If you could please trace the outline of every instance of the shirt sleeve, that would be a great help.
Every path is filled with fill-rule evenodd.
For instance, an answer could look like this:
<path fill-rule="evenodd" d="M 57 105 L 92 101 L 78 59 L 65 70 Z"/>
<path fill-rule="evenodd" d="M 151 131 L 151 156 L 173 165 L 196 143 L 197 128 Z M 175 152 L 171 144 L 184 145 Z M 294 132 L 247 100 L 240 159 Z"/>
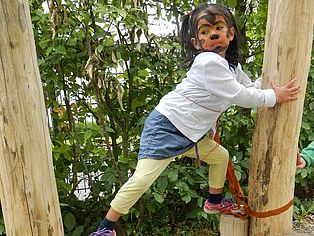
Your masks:
<path fill-rule="evenodd" d="M 307 165 L 308 166 L 313 165 L 314 161 L 314 141 L 312 141 L 308 146 L 301 151 L 301 155 L 304 160 L 306 161 Z"/>
<path fill-rule="evenodd" d="M 263 90 L 255 87 L 252 82 L 246 81 L 246 83 L 241 83 L 236 79 L 236 75 L 231 70 L 228 63 L 225 59 L 218 55 L 213 53 L 203 53 L 198 56 L 205 55 L 194 60 L 199 59 L 194 63 L 199 63 L 199 67 L 203 67 L 205 69 L 199 68 L 202 73 L 199 74 L 204 82 L 204 87 L 216 96 L 224 98 L 232 103 L 246 108 L 267 106 L 265 107 L 273 107 L 276 102 L 275 92 L 271 89 L 267 89 Z M 247 77 L 245 80 L 249 79 Z"/>
<path fill-rule="evenodd" d="M 251 80 L 248 76 L 242 69 L 242 67 L 240 63 L 239 63 L 235 70 L 236 74 L 237 81 L 242 84 L 246 87 L 250 87 L 261 88 L 262 81 L 262 77 L 259 78 L 253 82 Z"/>

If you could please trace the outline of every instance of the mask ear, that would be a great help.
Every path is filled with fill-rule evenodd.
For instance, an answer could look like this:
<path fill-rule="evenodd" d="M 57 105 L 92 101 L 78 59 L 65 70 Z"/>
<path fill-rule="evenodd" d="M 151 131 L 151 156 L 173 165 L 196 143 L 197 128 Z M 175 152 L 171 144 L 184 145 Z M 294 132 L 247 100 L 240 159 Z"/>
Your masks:
<path fill-rule="evenodd" d="M 199 50 L 200 48 L 199 44 L 197 39 L 193 38 L 191 39 L 192 45 L 193 45 L 195 49 Z"/>

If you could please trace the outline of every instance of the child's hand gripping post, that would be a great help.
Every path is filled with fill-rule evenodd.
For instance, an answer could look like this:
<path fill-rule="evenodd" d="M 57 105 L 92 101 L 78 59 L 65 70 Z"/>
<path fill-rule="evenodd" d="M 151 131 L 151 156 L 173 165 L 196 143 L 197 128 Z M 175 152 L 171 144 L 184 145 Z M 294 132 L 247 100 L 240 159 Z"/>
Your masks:
<path fill-rule="evenodd" d="M 290 101 L 295 100 L 298 98 L 298 94 L 300 93 L 300 85 L 296 85 L 296 83 L 297 79 L 295 78 L 289 81 L 283 86 L 281 87 L 277 86 L 273 80 L 269 81 L 271 82 L 271 85 L 275 93 L 276 97 L 276 102 L 278 103 L 282 103 Z"/>

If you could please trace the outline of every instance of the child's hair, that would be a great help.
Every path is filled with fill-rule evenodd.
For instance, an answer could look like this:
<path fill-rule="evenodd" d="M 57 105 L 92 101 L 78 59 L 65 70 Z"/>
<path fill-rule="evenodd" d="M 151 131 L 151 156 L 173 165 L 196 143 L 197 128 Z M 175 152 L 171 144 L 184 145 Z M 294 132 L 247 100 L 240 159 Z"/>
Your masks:
<path fill-rule="evenodd" d="M 230 66 L 237 66 L 238 62 L 238 32 L 235 20 L 233 15 L 228 9 L 223 6 L 215 4 L 204 4 L 197 7 L 191 12 L 184 16 L 182 20 L 182 25 L 180 33 L 180 37 L 181 45 L 183 49 L 183 53 L 185 54 L 186 58 L 183 62 L 191 65 L 196 55 L 207 50 L 199 49 L 195 49 L 192 43 L 192 37 L 198 40 L 197 31 L 197 25 L 199 20 L 199 16 L 204 13 L 213 23 L 216 16 L 220 16 L 224 17 L 228 27 L 228 31 L 233 26 L 235 30 L 235 34 L 233 39 L 230 43 L 228 48 L 226 52 L 226 59 Z"/>

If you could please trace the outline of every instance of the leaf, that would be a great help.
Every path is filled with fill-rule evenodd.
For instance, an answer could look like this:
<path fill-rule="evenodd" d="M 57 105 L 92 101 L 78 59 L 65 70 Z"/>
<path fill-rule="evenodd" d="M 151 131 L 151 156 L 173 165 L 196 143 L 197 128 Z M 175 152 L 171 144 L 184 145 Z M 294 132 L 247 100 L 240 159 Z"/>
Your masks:
<path fill-rule="evenodd" d="M 156 192 L 154 192 L 153 195 L 156 201 L 160 203 L 162 203 L 164 200 L 163 196 L 160 194 Z"/>
<path fill-rule="evenodd" d="M 147 77 L 148 76 L 148 72 L 144 69 L 138 71 L 138 75 L 141 77 Z"/>
<path fill-rule="evenodd" d="M 91 130 L 87 130 L 84 134 L 84 141 L 86 142 L 92 135 L 92 131 Z"/>
<path fill-rule="evenodd" d="M 169 171 L 168 175 L 169 179 L 173 182 L 177 180 L 178 179 L 178 175 L 177 172 L 173 171 L 175 170 L 170 170 L 172 171 Z"/>
<path fill-rule="evenodd" d="M 79 226 L 76 228 L 75 229 L 72 234 L 72 236 L 81 236 L 84 231 L 84 226 Z"/>
<path fill-rule="evenodd" d="M 304 178 L 307 176 L 307 172 L 306 169 L 302 169 L 301 173 L 301 177 Z"/>
<path fill-rule="evenodd" d="M 111 128 L 107 126 L 106 129 L 107 132 L 110 133 L 115 133 L 115 131 Z"/>
<path fill-rule="evenodd" d="M 235 170 L 235 174 L 238 180 L 241 180 L 241 171 Z"/>
<path fill-rule="evenodd" d="M 302 122 L 301 127 L 306 130 L 310 130 L 311 128 L 309 124 L 304 122 Z"/>
<path fill-rule="evenodd" d="M 237 5 L 237 0 L 227 0 L 227 5 L 231 8 L 235 8 Z"/>
<path fill-rule="evenodd" d="M 199 196 L 195 190 L 191 189 L 188 191 L 190 197 L 196 198 L 199 197 Z"/>
<path fill-rule="evenodd" d="M 89 126 L 89 128 L 93 129 L 94 131 L 98 132 L 99 135 L 103 135 L 103 131 L 101 127 L 98 125 L 94 123 L 91 123 Z"/>
<path fill-rule="evenodd" d="M 139 41 L 136 45 L 136 50 L 140 52 L 141 50 L 141 43 Z"/>
<path fill-rule="evenodd" d="M 2 235 L 5 231 L 5 229 L 3 225 L 0 225 L 0 234 Z"/>
<path fill-rule="evenodd" d="M 121 84 L 120 83 L 116 85 L 116 89 L 118 101 L 121 109 L 123 111 L 125 111 L 123 107 L 123 98 L 124 90 Z"/>
<path fill-rule="evenodd" d="M 117 9 L 117 11 L 119 14 L 120 15 L 124 18 L 126 17 L 127 13 L 127 12 L 121 9 Z"/>
<path fill-rule="evenodd" d="M 68 231 L 72 231 L 74 228 L 76 224 L 76 221 L 74 215 L 71 213 L 67 213 L 64 219 L 64 224 L 65 226 Z"/>
<path fill-rule="evenodd" d="M 113 38 L 109 37 L 106 37 L 103 42 L 103 46 L 109 47 L 107 46 L 113 46 L 114 45 L 114 41 Z"/>
<path fill-rule="evenodd" d="M 105 173 L 101 178 L 102 181 L 107 182 L 105 183 L 111 186 L 117 181 L 117 179 L 115 175 L 111 173 Z"/>
<path fill-rule="evenodd" d="M 166 189 L 168 185 L 168 179 L 164 177 L 160 178 L 157 182 L 157 187 L 159 191 L 163 191 L 166 190 Z"/>
<path fill-rule="evenodd" d="M 58 47 L 57 45 L 56 51 L 57 53 L 62 54 L 66 54 L 66 51 L 64 46 L 63 45 L 59 45 Z"/>
<path fill-rule="evenodd" d="M 184 195 L 180 198 L 186 203 L 190 202 L 191 200 L 191 196 L 187 194 Z"/>
<path fill-rule="evenodd" d="M 195 218 L 199 216 L 201 212 L 202 212 L 204 211 L 198 208 L 197 208 L 193 210 L 187 214 L 187 218 Z"/>
<path fill-rule="evenodd" d="M 145 205 L 145 206 L 151 213 L 155 213 L 155 206 L 151 203 L 150 202 Z"/>
<path fill-rule="evenodd" d="M 114 52 L 115 51 L 112 51 L 111 56 L 112 61 L 115 63 L 119 62 L 118 61 Z"/>
<path fill-rule="evenodd" d="M 163 48 L 170 50 L 174 47 L 173 46 L 169 44 L 163 44 L 162 47 Z"/>
<path fill-rule="evenodd" d="M 143 116 L 141 117 L 140 117 L 136 124 L 139 126 L 144 124 L 147 117 L 148 116 Z"/>

